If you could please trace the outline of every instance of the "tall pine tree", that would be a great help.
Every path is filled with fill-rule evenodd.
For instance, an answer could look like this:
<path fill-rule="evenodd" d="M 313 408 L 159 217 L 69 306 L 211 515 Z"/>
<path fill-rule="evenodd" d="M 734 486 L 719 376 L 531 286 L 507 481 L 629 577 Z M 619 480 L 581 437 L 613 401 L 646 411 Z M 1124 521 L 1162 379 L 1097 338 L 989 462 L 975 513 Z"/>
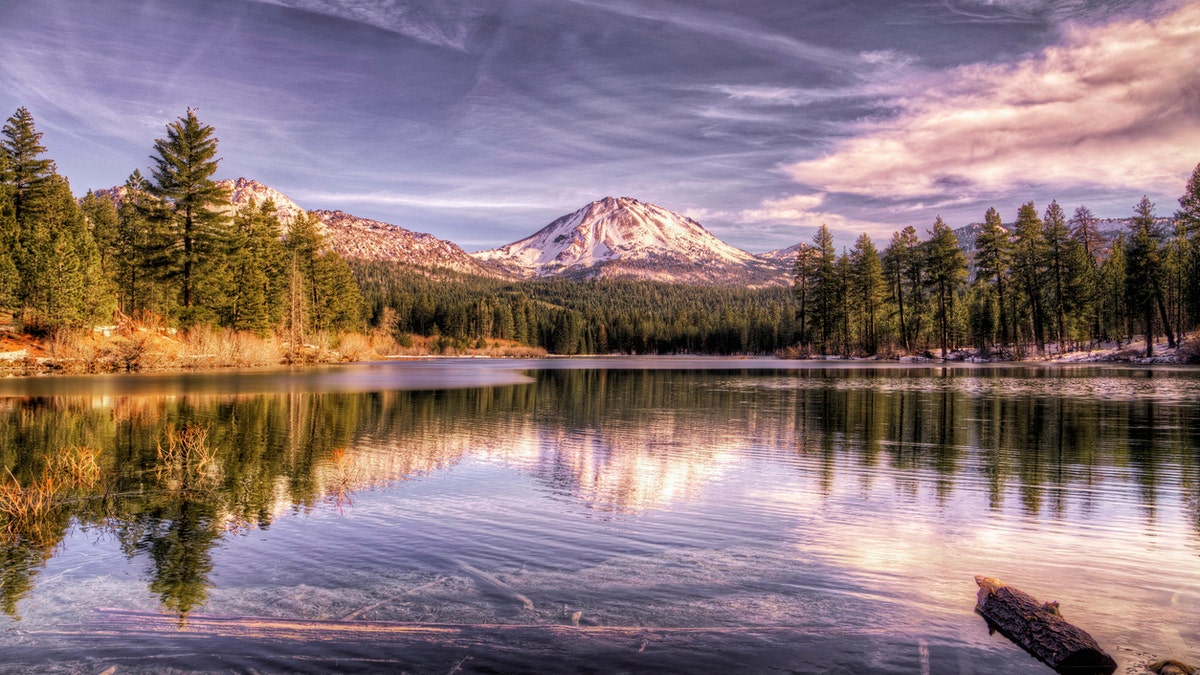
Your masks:
<path fill-rule="evenodd" d="M 956 236 L 938 215 L 933 227 L 926 251 L 926 282 L 934 290 L 937 300 L 936 318 L 938 323 L 940 347 L 943 359 L 952 345 L 952 323 L 954 315 L 954 299 L 960 285 L 965 281 L 967 273 L 967 263 Z"/>
<path fill-rule="evenodd" d="M 216 319 L 215 307 L 220 304 L 229 281 L 225 258 L 231 242 L 229 218 L 224 207 L 229 201 L 228 191 L 211 179 L 218 167 L 217 140 L 212 127 L 199 123 L 194 109 L 188 108 L 186 115 L 167 125 L 167 137 L 155 140 L 151 183 L 148 192 L 163 201 L 167 207 L 161 212 L 172 235 L 167 252 L 169 265 L 163 268 L 164 275 L 177 286 L 180 318 L 185 325 Z"/>

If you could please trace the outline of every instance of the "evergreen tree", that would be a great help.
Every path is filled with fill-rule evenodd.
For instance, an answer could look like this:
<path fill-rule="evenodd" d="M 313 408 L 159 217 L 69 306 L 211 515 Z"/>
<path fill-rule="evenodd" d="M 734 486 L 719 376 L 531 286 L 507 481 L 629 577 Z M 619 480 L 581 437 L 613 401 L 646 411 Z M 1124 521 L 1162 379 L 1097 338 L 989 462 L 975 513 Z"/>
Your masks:
<path fill-rule="evenodd" d="M 901 342 L 906 353 L 913 348 L 913 329 L 915 309 L 920 307 L 921 261 L 917 251 L 920 244 L 913 226 L 907 226 L 899 232 L 894 233 L 884 254 L 884 266 L 893 300 L 896 305 Z"/>
<path fill-rule="evenodd" d="M 1071 284 L 1068 276 L 1070 269 L 1071 242 L 1065 214 L 1055 199 L 1046 209 L 1043 221 L 1043 234 L 1046 245 L 1046 264 L 1052 308 L 1060 352 L 1064 349 L 1063 342 L 1067 339 L 1066 324 L 1067 307 L 1071 302 L 1064 294 Z"/>
<path fill-rule="evenodd" d="M 1190 318 L 1184 327 L 1190 328 L 1200 324 L 1200 164 L 1198 164 L 1187 183 L 1183 194 L 1179 199 L 1180 208 L 1176 217 L 1183 241 L 1184 253 L 1180 256 L 1186 281 L 1183 285 L 1183 303 Z"/>
<path fill-rule="evenodd" d="M 1032 201 L 1019 207 L 1015 228 L 1016 240 L 1014 249 L 1013 268 L 1023 292 L 1026 309 L 1024 313 L 1039 353 L 1045 353 L 1045 326 L 1044 293 L 1046 277 L 1045 264 L 1047 248 L 1043 232 L 1042 224 Z"/>
<path fill-rule="evenodd" d="M 822 354 L 826 354 L 836 338 L 839 321 L 838 314 L 839 310 L 840 282 L 837 267 L 837 257 L 834 249 L 832 235 L 826 225 L 822 224 L 813 238 L 815 257 L 810 285 L 813 301 L 813 330 L 817 348 Z"/>
<path fill-rule="evenodd" d="M 362 299 L 352 273 L 346 262 L 333 251 L 325 251 L 324 237 L 320 230 L 321 219 L 312 213 L 295 218 L 285 241 L 285 264 L 290 267 L 288 287 L 288 312 L 287 323 L 295 345 L 300 344 L 305 336 L 326 331 L 340 331 L 356 329 L 361 322 Z M 465 322 L 455 320 L 461 331 Z"/>
<path fill-rule="evenodd" d="M 808 317 L 808 310 L 811 299 L 811 285 L 815 280 L 817 265 L 818 253 L 816 249 L 805 243 L 801 243 L 796 253 L 796 258 L 793 271 L 793 291 L 798 304 L 797 311 L 797 317 L 799 324 L 800 343 L 806 347 L 812 344 L 806 321 Z"/>
<path fill-rule="evenodd" d="M 878 348 L 877 331 L 877 318 L 885 292 L 885 281 L 883 275 L 883 267 L 877 250 L 869 235 L 863 233 L 858 238 L 850 256 L 853 295 L 852 306 L 856 306 L 861 315 L 860 344 L 867 354 L 875 354 Z"/>
<path fill-rule="evenodd" d="M 150 185 L 136 168 L 124 183 L 118 208 L 118 225 L 114 254 L 114 274 L 120 311 L 130 315 L 152 313 L 170 315 L 175 305 L 168 288 L 172 258 L 174 236 L 168 204 L 150 194 Z"/>
<path fill-rule="evenodd" d="M 937 299 L 936 317 L 938 324 L 942 357 L 946 355 L 952 339 L 951 327 L 954 314 L 953 301 L 959 287 L 966 279 L 967 271 L 967 263 L 955 234 L 938 215 L 933 227 L 926 251 L 926 283 L 934 289 Z"/>
<path fill-rule="evenodd" d="M 1102 337 L 1100 314 L 1101 299 L 1097 295 L 1101 288 L 1099 276 L 1100 268 L 1100 256 L 1104 241 L 1097 227 L 1098 220 L 1086 206 L 1079 206 L 1070 220 L 1071 236 L 1078 245 L 1077 251 L 1081 251 L 1082 255 L 1077 264 L 1079 272 L 1076 277 L 1075 289 L 1083 307 L 1091 307 L 1092 333 L 1093 340 Z"/>
<path fill-rule="evenodd" d="M 269 200 L 258 206 L 253 202 L 235 216 L 233 242 L 229 263 L 233 277 L 222 323 L 236 330 L 247 330 L 264 337 L 281 319 L 286 294 L 283 245 L 280 239 L 280 228 L 274 203 Z"/>
<path fill-rule="evenodd" d="M 1175 347 L 1175 341 L 1163 300 L 1161 285 L 1163 264 L 1154 214 L 1154 206 L 1145 195 L 1135 208 L 1135 216 L 1130 225 L 1132 232 L 1128 249 L 1125 290 L 1126 302 L 1131 311 L 1136 311 L 1143 323 L 1143 329 L 1146 339 L 1146 357 L 1153 356 L 1153 343 L 1155 334 L 1154 315 L 1157 306 L 1170 347 Z"/>
<path fill-rule="evenodd" d="M 98 253 L 83 214 L 76 202 L 65 179 L 57 175 L 53 161 L 42 156 L 46 150 L 41 144 L 42 134 L 36 130 L 32 115 L 21 107 L 5 124 L 0 148 L 4 157 L 4 207 L 0 207 L 0 293 L 13 296 L 11 285 L 14 269 L 18 280 L 13 304 L 18 305 L 23 323 L 27 328 L 50 332 L 78 327 L 101 318 L 111 307 L 99 268 Z M 5 257 L 13 264 L 4 264 Z"/>
<path fill-rule="evenodd" d="M 36 130 L 32 114 L 22 106 L 7 121 L 2 131 L 5 140 L 0 142 L 5 158 L 4 178 L 13 188 L 12 199 L 18 224 L 29 220 L 27 212 L 33 203 L 46 196 L 40 193 L 50 188 L 51 178 L 57 174 L 53 161 L 42 156 L 47 150 L 41 143 L 42 134 Z"/>
<path fill-rule="evenodd" d="M 1124 235 L 1120 235 L 1113 243 L 1112 251 L 1099 270 L 1100 288 L 1099 296 L 1101 300 L 1099 307 L 1101 318 L 1101 332 L 1105 335 L 1117 335 L 1120 343 L 1120 336 L 1131 337 L 1129 308 L 1126 302 L 1126 283 L 1127 271 L 1126 240 Z"/>
<path fill-rule="evenodd" d="M 228 280 L 224 257 L 230 244 L 229 219 L 223 207 L 228 203 L 228 192 L 211 179 L 220 161 L 216 156 L 218 142 L 212 127 L 199 123 L 194 109 L 188 108 L 186 115 L 167 125 L 167 137 L 155 140 L 151 183 L 148 191 L 168 206 L 163 212 L 173 237 L 168 249 L 170 265 L 164 269 L 165 276 L 178 286 L 181 318 L 185 325 L 215 318 L 213 310 L 224 295 Z"/>
<path fill-rule="evenodd" d="M 1000 215 L 995 208 L 989 208 L 985 215 L 983 229 L 976 238 L 975 264 L 976 274 L 976 284 L 988 284 L 994 290 L 998 317 L 998 335 L 1000 344 L 1007 344 L 1010 337 L 1008 311 L 1006 300 L 1006 283 L 1010 270 L 1012 248 L 1007 231 L 1003 226 Z M 980 307 L 981 311 L 991 312 L 990 293 L 983 296 L 989 299 Z M 995 336 L 988 336 L 990 341 Z"/>
<path fill-rule="evenodd" d="M 1182 221 L 1185 232 L 1188 236 L 1200 235 L 1200 164 L 1198 164 L 1187 183 L 1183 194 L 1178 200 L 1181 207 L 1178 218 Z"/>
<path fill-rule="evenodd" d="M 89 190 L 82 201 L 81 206 L 98 253 L 100 266 L 104 273 L 106 279 L 116 280 L 117 259 L 120 254 L 119 241 L 119 218 L 116 206 L 112 200 L 100 197 Z"/>
<path fill-rule="evenodd" d="M 19 239 L 14 207 L 11 196 L 11 186 L 0 181 L 0 308 L 15 308 L 19 302 L 20 277 L 16 264 L 14 253 Z M 3 153 L 0 153 L 0 165 L 3 165 Z M 4 174 L 0 169 L 0 177 Z"/>

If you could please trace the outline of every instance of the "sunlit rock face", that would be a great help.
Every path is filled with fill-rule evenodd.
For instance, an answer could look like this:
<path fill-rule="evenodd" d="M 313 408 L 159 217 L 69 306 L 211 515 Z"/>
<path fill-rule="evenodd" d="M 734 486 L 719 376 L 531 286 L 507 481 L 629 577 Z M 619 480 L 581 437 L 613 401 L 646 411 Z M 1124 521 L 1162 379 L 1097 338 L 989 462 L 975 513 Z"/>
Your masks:
<path fill-rule="evenodd" d="M 238 178 L 233 180 L 226 180 L 218 181 L 218 185 L 227 190 L 230 196 L 230 201 L 234 211 L 240 211 L 254 205 L 260 206 L 268 202 L 272 202 L 275 208 L 275 212 L 284 233 L 288 232 L 295 219 L 305 214 L 305 210 L 281 192 L 254 180 L 243 178 Z"/>
<path fill-rule="evenodd" d="M 346 258 L 398 262 L 416 267 L 448 269 L 464 273 L 485 276 L 495 276 L 494 272 L 479 263 L 456 244 L 425 233 L 419 233 L 388 223 L 357 217 L 341 211 L 312 211 L 321 219 L 333 249 Z"/>
<path fill-rule="evenodd" d="M 501 247 L 472 254 L 478 259 L 510 275 L 524 278 L 564 276 L 571 278 L 636 278 L 675 282 L 713 284 L 749 283 L 762 284 L 781 283 L 786 277 L 784 266 L 772 259 L 760 258 L 725 243 L 710 233 L 695 220 L 653 204 L 628 197 L 606 197 L 558 219 L 529 237 Z"/>

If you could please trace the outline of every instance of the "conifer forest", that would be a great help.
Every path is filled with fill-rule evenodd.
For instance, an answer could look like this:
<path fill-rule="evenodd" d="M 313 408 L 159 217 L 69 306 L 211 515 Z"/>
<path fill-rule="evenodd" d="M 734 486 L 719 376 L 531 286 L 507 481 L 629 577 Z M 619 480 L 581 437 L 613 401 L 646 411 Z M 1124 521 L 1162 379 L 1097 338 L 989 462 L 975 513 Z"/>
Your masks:
<path fill-rule="evenodd" d="M 0 306 L 25 333 L 54 337 L 113 323 L 116 317 L 153 317 L 181 330 L 203 325 L 303 341 L 316 335 L 369 330 L 390 334 L 402 345 L 414 335 L 427 336 L 435 354 L 493 340 L 508 340 L 562 354 L 762 354 L 866 356 L 944 355 L 967 348 L 986 358 L 1014 359 L 1143 338 L 1147 357 L 1160 337 L 1172 348 L 1200 323 L 1200 165 L 1182 187 L 1177 209 L 1137 200 L 1124 231 L 1102 231 L 1088 206 L 1022 204 L 1008 225 L 995 207 L 987 210 L 967 246 L 943 219 L 903 228 L 882 245 L 862 233 L 849 250 L 838 251 L 828 226 L 797 248 L 792 285 L 754 288 L 688 285 L 625 279 L 513 281 L 369 260 L 344 260 L 325 243 L 317 216 L 302 216 L 284 229 L 270 202 L 232 211 L 227 193 L 213 179 L 219 164 L 216 133 L 191 110 L 166 126 L 165 136 L 149 142 L 150 165 L 133 169 L 123 187 L 75 196 L 43 145 L 32 114 L 21 107 L 4 123 L 0 157 Z"/>

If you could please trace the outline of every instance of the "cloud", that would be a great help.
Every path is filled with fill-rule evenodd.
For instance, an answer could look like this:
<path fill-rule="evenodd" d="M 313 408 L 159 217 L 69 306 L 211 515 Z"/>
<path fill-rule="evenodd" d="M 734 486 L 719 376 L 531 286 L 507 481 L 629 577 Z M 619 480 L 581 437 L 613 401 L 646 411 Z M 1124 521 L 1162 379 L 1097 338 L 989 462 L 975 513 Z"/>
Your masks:
<path fill-rule="evenodd" d="M 258 0 L 266 3 L 296 9 L 364 24 L 436 46 L 464 52 L 468 50 L 470 37 L 487 12 L 487 3 L 470 0 L 443 0 L 439 2 L 423 2 L 407 0 Z"/>
<path fill-rule="evenodd" d="M 568 0 L 575 4 L 617 15 L 664 24 L 739 45 L 748 50 L 779 55 L 788 58 L 817 64 L 832 68 L 842 68 L 847 58 L 846 53 L 764 28 L 744 18 L 750 13 L 740 12 L 701 12 L 685 4 L 675 5 L 670 4 L 655 8 L 636 2 L 624 2 L 612 0 Z"/>
<path fill-rule="evenodd" d="M 747 224 L 781 224 L 800 227 L 816 228 L 823 223 L 833 231 L 845 233 L 856 233 L 866 232 L 877 237 L 884 236 L 896 229 L 893 225 L 852 219 L 844 215 L 821 209 L 825 204 L 824 194 L 799 194 L 777 199 L 764 199 L 758 208 L 743 210 L 737 217 L 738 221 Z"/>
<path fill-rule="evenodd" d="M 370 192 L 366 193 L 315 191 L 297 190 L 296 195 L 300 200 L 324 203 L 349 204 L 363 204 L 381 206 L 395 206 L 455 210 L 476 210 L 515 209 L 520 210 L 546 208 L 546 204 L 518 201 L 469 198 L 441 197 L 423 194 L 416 195 L 386 192 Z"/>
<path fill-rule="evenodd" d="M 890 104 L 897 112 L 889 118 L 858 124 L 856 136 L 835 144 L 829 154 L 785 167 L 791 177 L 813 189 L 899 199 L 956 198 L 1036 185 L 1055 188 L 1094 187 L 1168 193 L 1176 190 L 1200 156 L 1200 36 L 1200 5 L 1187 4 L 1154 19 L 1116 21 L 1093 27 L 1068 27 L 1060 44 L 1011 65 L 979 64 L 957 68 L 941 75 L 919 74 L 897 85 L 912 87 L 910 94 L 897 94 Z"/>

